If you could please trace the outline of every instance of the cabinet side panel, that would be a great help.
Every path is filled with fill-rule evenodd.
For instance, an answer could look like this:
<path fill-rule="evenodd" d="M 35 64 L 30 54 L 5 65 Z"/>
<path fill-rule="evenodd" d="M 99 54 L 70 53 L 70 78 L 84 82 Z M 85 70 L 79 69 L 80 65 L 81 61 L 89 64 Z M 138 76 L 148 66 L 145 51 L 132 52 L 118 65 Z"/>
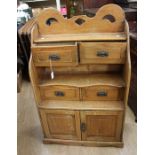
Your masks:
<path fill-rule="evenodd" d="M 121 135 L 123 139 L 123 134 L 124 127 L 125 121 L 126 109 L 128 102 L 128 98 L 130 85 L 131 73 L 131 67 L 130 52 L 130 47 L 129 32 L 129 27 L 127 21 L 125 23 L 125 30 L 127 34 L 127 54 L 125 63 L 123 71 L 123 78 L 125 82 L 126 87 L 124 95 L 124 101 L 125 107 L 124 118 L 123 118 L 124 120 L 122 128 L 123 128 L 122 130 L 122 134 Z"/>
<path fill-rule="evenodd" d="M 35 99 L 36 103 L 39 104 L 41 102 L 40 91 L 38 86 L 39 80 L 36 69 L 33 63 L 32 59 L 32 55 L 30 56 L 29 65 L 29 74 L 32 86 Z"/>

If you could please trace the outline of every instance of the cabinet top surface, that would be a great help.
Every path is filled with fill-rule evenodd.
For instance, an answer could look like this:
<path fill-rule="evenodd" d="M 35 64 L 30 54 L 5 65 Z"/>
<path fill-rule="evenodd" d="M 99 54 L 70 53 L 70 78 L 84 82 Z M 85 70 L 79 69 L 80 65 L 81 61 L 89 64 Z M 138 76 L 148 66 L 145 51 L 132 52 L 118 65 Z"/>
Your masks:
<path fill-rule="evenodd" d="M 56 100 L 58 101 L 43 101 L 40 105 L 39 107 L 43 109 L 47 109 L 51 108 L 53 109 L 72 110 L 111 110 L 109 111 L 114 110 L 122 110 L 124 109 L 124 105 L 122 101 L 74 101 L 74 103 L 73 105 L 73 101 L 60 101 Z"/>

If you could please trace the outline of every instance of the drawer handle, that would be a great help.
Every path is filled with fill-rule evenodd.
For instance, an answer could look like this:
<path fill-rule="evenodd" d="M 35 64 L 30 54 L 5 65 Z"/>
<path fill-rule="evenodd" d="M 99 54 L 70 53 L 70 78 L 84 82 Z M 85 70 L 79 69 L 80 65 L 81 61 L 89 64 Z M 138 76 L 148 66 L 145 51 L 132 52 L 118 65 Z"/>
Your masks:
<path fill-rule="evenodd" d="M 97 92 L 97 96 L 101 97 L 99 96 L 103 97 L 101 96 L 107 96 L 107 93 L 105 92 Z"/>
<path fill-rule="evenodd" d="M 60 60 L 60 57 L 57 55 L 49 55 L 49 59 L 55 61 Z"/>
<path fill-rule="evenodd" d="M 95 54 L 99 57 L 108 57 L 109 55 L 110 54 L 106 51 L 97 51 L 97 54 Z"/>
<path fill-rule="evenodd" d="M 82 132 L 85 132 L 86 130 L 86 124 L 85 123 L 81 123 L 80 128 Z"/>
<path fill-rule="evenodd" d="M 55 96 L 57 96 L 61 97 L 65 95 L 64 92 L 60 91 L 55 91 Z"/>

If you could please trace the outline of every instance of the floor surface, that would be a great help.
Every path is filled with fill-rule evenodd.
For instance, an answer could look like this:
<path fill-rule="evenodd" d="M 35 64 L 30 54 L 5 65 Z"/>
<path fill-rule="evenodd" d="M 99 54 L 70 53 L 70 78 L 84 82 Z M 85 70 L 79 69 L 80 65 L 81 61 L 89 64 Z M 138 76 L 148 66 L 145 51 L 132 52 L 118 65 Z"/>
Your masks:
<path fill-rule="evenodd" d="M 124 138 L 124 147 L 122 148 L 108 147 L 96 147 L 74 146 L 63 145 L 49 144 L 43 144 L 42 141 L 42 137 L 43 137 L 39 119 L 36 108 L 32 89 L 30 82 L 28 82 L 24 81 L 22 84 L 22 88 L 20 93 L 18 93 L 17 98 L 18 104 L 17 102 L 18 110 L 18 139 L 18 144 L 17 152 L 18 150 L 18 155 L 136 155 L 137 149 L 137 125 L 134 120 L 135 119 L 133 113 L 128 107 L 127 111 L 125 123 Z"/>

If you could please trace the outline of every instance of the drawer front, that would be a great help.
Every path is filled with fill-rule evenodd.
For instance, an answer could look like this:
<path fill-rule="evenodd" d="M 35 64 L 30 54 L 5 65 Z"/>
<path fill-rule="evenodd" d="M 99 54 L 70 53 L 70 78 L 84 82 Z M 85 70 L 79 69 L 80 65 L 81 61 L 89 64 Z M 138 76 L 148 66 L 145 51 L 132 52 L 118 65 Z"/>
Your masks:
<path fill-rule="evenodd" d="M 85 43 L 80 43 L 80 62 L 83 64 L 91 63 L 94 64 L 101 64 L 108 63 L 112 64 L 114 63 L 121 64 L 125 62 L 126 44 L 127 43 L 119 43 L 111 42 L 107 43 L 95 42 L 83 42 Z"/>
<path fill-rule="evenodd" d="M 105 101 L 107 100 L 108 101 L 121 100 L 123 95 L 122 96 L 123 90 L 123 88 L 116 87 L 112 86 L 92 86 L 88 87 L 82 88 L 82 94 L 83 100 L 89 100 L 100 101 L 105 100 Z"/>
<path fill-rule="evenodd" d="M 77 46 L 76 45 L 74 46 L 70 46 L 54 47 L 47 47 L 33 48 L 32 50 L 32 54 L 34 62 L 36 66 L 49 66 L 51 60 L 52 66 L 74 66 L 78 64 L 77 50 Z"/>
<path fill-rule="evenodd" d="M 70 86 L 41 86 L 40 88 L 41 96 L 43 100 L 79 100 L 79 88 L 74 87 Z"/>

